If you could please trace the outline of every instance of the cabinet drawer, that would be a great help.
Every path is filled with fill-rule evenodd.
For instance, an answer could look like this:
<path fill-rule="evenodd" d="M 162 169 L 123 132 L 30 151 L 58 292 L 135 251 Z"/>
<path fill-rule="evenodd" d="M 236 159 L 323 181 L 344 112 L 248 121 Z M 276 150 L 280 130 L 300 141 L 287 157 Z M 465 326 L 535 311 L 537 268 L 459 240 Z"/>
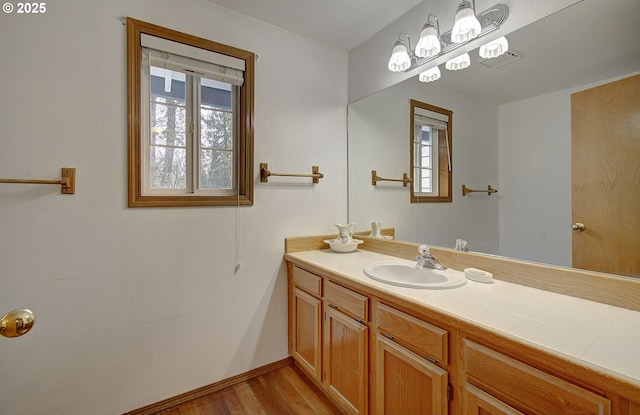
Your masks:
<path fill-rule="evenodd" d="M 607 415 L 611 413 L 611 404 L 608 399 L 514 359 L 464 338 L 463 343 L 463 367 L 470 380 L 474 381 L 483 389 L 512 406 L 526 413 L 539 414 L 590 414 Z"/>
<path fill-rule="evenodd" d="M 434 359 L 439 362 L 447 365 L 448 357 L 448 335 L 447 331 L 390 307 L 383 304 L 378 304 L 376 312 L 377 314 L 377 325 L 379 330 L 393 337 L 393 340 L 422 356 L 427 356 Z"/>
<path fill-rule="evenodd" d="M 296 266 L 293 266 L 293 282 L 295 286 L 315 296 L 320 297 L 321 295 L 321 277 Z"/>
<path fill-rule="evenodd" d="M 368 298 L 350 290 L 331 282 L 327 280 L 325 283 L 325 298 L 329 304 L 338 307 L 341 311 L 345 311 L 352 315 L 352 316 L 365 322 L 367 321 L 368 313 Z"/>

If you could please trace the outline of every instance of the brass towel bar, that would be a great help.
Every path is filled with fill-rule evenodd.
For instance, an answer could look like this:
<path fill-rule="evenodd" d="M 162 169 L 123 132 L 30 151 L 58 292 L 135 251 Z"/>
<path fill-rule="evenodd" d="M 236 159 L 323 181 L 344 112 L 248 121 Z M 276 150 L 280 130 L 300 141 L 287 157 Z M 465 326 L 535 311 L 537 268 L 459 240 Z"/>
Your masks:
<path fill-rule="evenodd" d="M 493 193 L 497 193 L 499 191 L 496 189 L 492 188 L 491 184 L 487 186 L 487 190 L 474 190 L 467 188 L 463 183 L 462 188 L 462 195 L 465 197 L 467 193 L 476 192 L 486 192 L 489 196 Z"/>
<path fill-rule="evenodd" d="M 51 180 L 29 179 L 0 179 L 0 183 L 23 184 L 56 184 L 61 185 L 61 194 L 75 194 L 75 168 L 61 168 L 61 180 Z"/>
<path fill-rule="evenodd" d="M 371 183 L 374 187 L 376 185 L 378 181 L 382 181 L 401 182 L 403 183 L 403 187 L 406 187 L 408 183 L 411 183 L 412 179 L 408 177 L 406 173 L 403 173 L 403 178 L 401 179 L 395 179 L 383 178 L 378 176 L 376 171 L 372 169 L 371 174 L 372 179 Z"/>
<path fill-rule="evenodd" d="M 312 174 L 304 174 L 282 173 L 275 173 L 268 170 L 268 163 L 260 163 L 260 182 L 268 182 L 268 177 L 273 176 L 296 177 L 308 177 L 312 178 L 313 183 L 319 183 L 319 179 L 323 178 L 324 176 L 319 170 L 319 166 L 312 166 Z"/>

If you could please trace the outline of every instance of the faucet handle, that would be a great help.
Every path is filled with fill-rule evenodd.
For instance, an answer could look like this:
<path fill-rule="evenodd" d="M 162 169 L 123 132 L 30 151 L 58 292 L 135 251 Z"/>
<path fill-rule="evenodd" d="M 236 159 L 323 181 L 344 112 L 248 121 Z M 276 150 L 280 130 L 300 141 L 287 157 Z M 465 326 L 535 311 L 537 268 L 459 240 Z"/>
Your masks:
<path fill-rule="evenodd" d="M 421 256 L 429 255 L 430 257 L 430 252 L 428 247 L 425 245 L 423 244 L 418 247 L 418 252 L 419 252 Z"/>
<path fill-rule="evenodd" d="M 456 239 L 456 241 L 455 250 L 458 251 L 467 252 L 468 250 L 467 246 L 468 242 L 466 240 L 462 239 Z"/>

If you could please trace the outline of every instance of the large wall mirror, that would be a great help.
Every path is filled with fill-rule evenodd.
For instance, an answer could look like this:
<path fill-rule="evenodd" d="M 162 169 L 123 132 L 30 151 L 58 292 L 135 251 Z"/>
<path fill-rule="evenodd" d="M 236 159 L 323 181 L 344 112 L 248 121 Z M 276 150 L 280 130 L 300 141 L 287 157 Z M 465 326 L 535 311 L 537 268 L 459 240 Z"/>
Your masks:
<path fill-rule="evenodd" d="M 572 93 L 636 74 L 640 71 L 640 5 L 637 0 L 583 1 L 507 35 L 510 48 L 521 53 L 521 59 L 493 68 L 478 63 L 478 52 L 472 52 L 472 67 L 454 73 L 442 69 L 442 77 L 437 82 L 421 83 L 414 77 L 351 104 L 348 109 L 349 220 L 358 223 L 359 230 L 367 229 L 372 220 L 381 221 L 383 227 L 395 227 L 397 239 L 453 248 L 457 238 L 468 240 L 470 250 L 562 266 L 572 266 L 572 253 L 571 100 Z M 407 108 L 410 99 L 449 109 L 455 114 L 452 145 L 452 203 L 409 203 L 409 189 L 395 183 L 371 185 L 370 172 L 375 169 L 381 176 L 400 176 L 408 170 L 407 157 L 410 153 Z M 496 194 L 475 193 L 462 196 L 461 185 L 484 190 L 489 185 L 498 190 Z"/>

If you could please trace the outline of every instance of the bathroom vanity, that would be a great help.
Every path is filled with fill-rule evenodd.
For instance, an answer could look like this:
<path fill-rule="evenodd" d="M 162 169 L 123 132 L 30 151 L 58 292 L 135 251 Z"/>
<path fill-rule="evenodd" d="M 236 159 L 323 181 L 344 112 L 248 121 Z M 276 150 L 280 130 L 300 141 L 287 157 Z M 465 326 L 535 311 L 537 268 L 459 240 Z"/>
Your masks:
<path fill-rule="evenodd" d="M 338 253 L 325 249 L 320 237 L 286 239 L 285 258 L 288 270 L 289 304 L 289 351 L 298 366 L 333 400 L 348 414 L 599 414 L 640 415 L 640 360 L 633 357 L 640 349 L 640 311 L 505 281 L 512 260 L 490 258 L 486 266 L 498 260 L 496 278 L 491 285 L 470 281 L 462 287 L 443 290 L 427 290 L 394 286 L 368 278 L 361 270 L 371 262 L 416 256 L 418 245 L 368 239 L 353 253 Z M 446 266 L 455 269 L 466 260 L 479 260 L 474 255 L 439 249 L 431 252 Z M 640 296 L 640 281 L 623 281 L 631 295 Z M 545 266 L 543 279 L 561 275 L 563 270 Z M 521 277 L 528 272 L 518 269 L 513 272 Z"/>

